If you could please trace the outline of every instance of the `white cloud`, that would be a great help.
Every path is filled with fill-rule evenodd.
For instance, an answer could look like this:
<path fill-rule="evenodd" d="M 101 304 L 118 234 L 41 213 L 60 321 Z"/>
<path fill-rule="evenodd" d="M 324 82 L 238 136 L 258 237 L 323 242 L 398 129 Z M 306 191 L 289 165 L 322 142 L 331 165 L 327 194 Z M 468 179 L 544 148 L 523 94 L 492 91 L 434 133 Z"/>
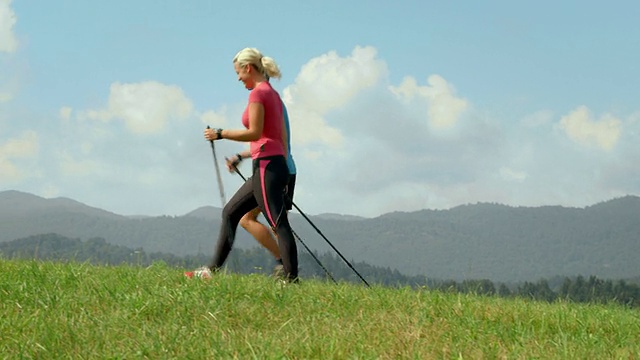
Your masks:
<path fill-rule="evenodd" d="M 11 93 L 7 92 L 0 92 L 0 104 L 2 103 L 6 103 L 12 100 L 13 99 L 13 95 Z"/>
<path fill-rule="evenodd" d="M 38 138 L 36 133 L 32 131 L 29 131 L 22 134 L 20 138 L 9 139 L 6 143 L 0 144 L 0 181 L 11 182 L 22 180 L 27 176 L 26 172 L 17 165 L 16 159 L 32 158 L 38 153 Z"/>
<path fill-rule="evenodd" d="M 32 156 L 36 154 L 38 149 L 38 138 L 36 133 L 32 131 L 24 132 L 20 138 L 10 139 L 5 143 L 0 145 L 0 157 L 11 158 L 19 158 L 28 157 Z"/>
<path fill-rule="evenodd" d="M 11 8 L 11 0 L 0 0 L 0 52 L 5 52 L 12 53 L 16 51 L 18 44 L 18 42 L 13 32 L 13 28 L 17 21 L 17 19 L 14 12 Z"/>
<path fill-rule="evenodd" d="M 473 186 L 474 172 L 489 168 L 477 164 L 489 163 L 493 169 L 499 168 L 483 157 L 485 153 L 494 151 L 497 141 L 486 137 L 492 129 L 477 123 L 449 137 L 434 137 L 428 126 L 435 130 L 451 128 L 457 125 L 461 116 L 470 107 L 467 101 L 456 96 L 454 86 L 438 75 L 428 77 L 428 86 L 420 86 L 409 76 L 399 87 L 389 87 L 385 61 L 376 58 L 376 49 L 356 47 L 350 56 L 342 58 L 332 52 L 310 61 L 304 66 L 293 85 L 284 90 L 284 98 L 291 114 L 294 159 L 299 162 L 301 185 L 299 194 L 301 201 L 307 200 L 315 206 L 338 204 L 344 211 L 367 215 L 396 210 L 414 210 L 428 206 L 450 205 L 451 197 L 437 194 L 452 193 L 465 186 Z"/>
<path fill-rule="evenodd" d="M 375 85 L 381 75 L 386 74 L 386 66 L 384 62 L 376 59 L 377 53 L 376 49 L 372 47 L 362 47 L 356 46 L 349 57 L 340 57 L 335 51 L 331 51 L 318 57 L 312 59 L 305 64 L 296 78 L 294 84 L 285 89 L 286 96 L 291 96 L 290 102 L 294 105 L 300 103 L 304 104 L 306 109 L 322 114 L 345 105 L 361 90 Z"/>
<path fill-rule="evenodd" d="M 416 97 L 426 99 L 428 104 L 427 111 L 427 118 L 430 126 L 435 130 L 446 129 L 454 127 L 457 123 L 461 115 L 468 107 L 468 102 L 464 99 L 455 96 L 455 88 L 442 77 L 438 75 L 430 75 L 427 79 L 428 86 L 418 86 L 417 82 L 414 77 L 406 76 L 398 87 L 390 86 L 389 90 L 399 98 L 407 102 L 413 101 Z"/>
<path fill-rule="evenodd" d="M 501 167 L 499 171 L 500 176 L 505 180 L 509 181 L 522 182 L 528 177 L 527 173 L 523 171 L 519 171 L 512 169 L 508 167 Z"/>
<path fill-rule="evenodd" d="M 49 198 L 58 197 L 60 194 L 60 189 L 57 187 L 51 184 L 45 184 L 41 189 L 39 193 L 40 193 L 42 197 Z"/>
<path fill-rule="evenodd" d="M 23 178 L 23 174 L 13 162 L 6 158 L 0 157 L 0 181 L 5 182 L 12 182 L 20 180 Z"/>
<path fill-rule="evenodd" d="M 592 119 L 589 110 L 586 106 L 580 106 L 569 114 L 562 117 L 559 126 L 571 140 L 583 145 L 597 147 L 604 150 L 611 151 L 616 144 L 620 136 L 622 124 L 620 120 L 609 114 L 605 114 L 598 120 Z"/>
<path fill-rule="evenodd" d="M 72 108 L 70 107 L 61 107 L 59 111 L 59 117 L 63 120 L 67 121 L 70 120 L 72 112 Z"/>
<path fill-rule="evenodd" d="M 180 88 L 176 86 L 166 85 L 153 81 L 139 83 L 123 84 L 116 82 L 111 85 L 107 109 L 80 111 L 77 117 L 81 120 L 89 119 L 107 122 L 116 119 L 124 120 L 128 129 L 135 134 L 159 133 L 163 131 L 170 120 L 184 120 L 191 116 L 193 111 L 193 105 Z"/>
<path fill-rule="evenodd" d="M 629 181 L 618 185 L 602 177 L 613 162 L 633 163 L 628 159 L 615 159 L 605 154 L 584 159 L 584 153 L 567 148 L 563 135 L 559 137 L 552 110 L 540 110 L 518 118 L 499 118 L 481 109 L 477 112 L 468 100 L 458 97 L 453 86 L 440 76 L 431 74 L 423 87 L 413 77 L 407 76 L 398 86 L 385 86 L 386 78 L 380 79 L 369 88 L 361 90 L 337 111 L 328 112 L 319 119 L 328 123 L 342 136 L 344 145 L 339 149 L 331 148 L 329 142 L 293 144 L 294 156 L 299 163 L 299 204 L 315 213 L 331 211 L 371 216 L 390 211 L 410 211 L 425 208 L 447 208 L 467 203 L 492 202 L 527 206 L 552 205 L 585 206 L 610 198 L 611 194 L 621 194 L 637 185 Z M 621 124 L 609 114 L 599 119 L 579 122 L 580 116 L 569 117 L 568 124 L 579 125 L 576 132 L 585 134 L 590 144 L 609 149 L 615 143 Z M 298 111 L 306 111 L 312 124 L 314 112 L 304 106 Z M 313 126 L 325 132 L 328 127 Z M 628 122 L 639 119 L 633 114 Z M 293 137 L 300 135 L 294 127 Z"/>
<path fill-rule="evenodd" d="M 316 143 L 323 144 L 333 147 L 340 146 L 344 140 L 342 132 L 335 126 L 328 126 L 326 116 L 330 111 L 342 108 L 351 102 L 362 90 L 373 87 L 387 71 L 385 63 L 377 58 L 377 50 L 372 47 L 362 47 L 356 46 L 349 56 L 340 57 L 334 50 L 310 60 L 303 66 L 294 83 L 283 90 L 283 99 L 286 104 L 291 120 L 292 142 L 299 145 Z"/>
<path fill-rule="evenodd" d="M 292 146 L 307 145 L 317 143 L 328 146 L 332 148 L 337 148 L 343 145 L 345 139 L 342 131 L 336 127 L 332 127 L 327 124 L 325 118 L 316 112 L 307 110 L 309 109 L 287 104 L 287 107 L 290 118 L 290 124 L 292 136 Z"/>
<path fill-rule="evenodd" d="M 63 176 L 85 176 L 95 174 L 105 167 L 100 165 L 97 161 L 89 159 L 84 159 L 80 160 L 76 159 L 73 155 L 66 151 L 63 151 L 59 156 L 59 164 L 60 170 Z M 83 144 L 82 147 L 86 152 L 90 150 L 86 148 L 88 144 Z"/>
<path fill-rule="evenodd" d="M 204 112 L 200 115 L 200 119 L 203 124 L 211 126 L 213 128 L 222 128 L 227 127 L 228 122 L 226 112 L 226 107 L 221 110 L 216 112 L 212 110 Z"/>
<path fill-rule="evenodd" d="M 81 143 L 80 147 L 82 154 L 90 154 L 93 148 L 93 144 L 89 142 L 85 142 Z"/>
<path fill-rule="evenodd" d="M 553 119 L 553 112 L 546 110 L 541 110 L 531 114 L 527 115 L 521 120 L 521 124 L 526 127 L 535 128 L 547 125 L 552 123 Z"/>
<path fill-rule="evenodd" d="M 632 128 L 632 129 L 640 127 L 640 111 L 639 111 L 630 115 L 628 119 L 628 123 Z"/>

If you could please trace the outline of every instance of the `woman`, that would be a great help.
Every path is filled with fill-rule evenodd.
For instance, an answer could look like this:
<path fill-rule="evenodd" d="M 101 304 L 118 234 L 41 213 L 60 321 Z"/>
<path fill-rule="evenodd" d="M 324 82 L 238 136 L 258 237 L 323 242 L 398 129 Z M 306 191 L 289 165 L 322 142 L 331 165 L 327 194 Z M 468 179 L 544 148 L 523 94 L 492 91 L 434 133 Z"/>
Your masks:
<path fill-rule="evenodd" d="M 298 272 L 297 249 L 287 216 L 284 192 L 289 178 L 286 156 L 286 134 L 284 128 L 282 101 L 279 95 L 270 85 L 268 78 L 280 78 L 280 71 L 273 59 L 263 56 L 256 48 L 246 48 L 237 53 L 233 60 L 234 68 L 238 78 L 250 92 L 248 104 L 242 116 L 242 123 L 246 129 L 206 129 L 203 134 L 209 141 L 225 139 L 243 142 L 250 142 L 250 151 L 253 162 L 253 176 L 242 185 L 223 209 L 221 227 L 213 259 L 210 265 L 196 270 L 193 275 L 199 277 L 210 277 L 212 272 L 222 267 L 232 247 L 238 223 L 244 215 L 257 207 L 262 211 L 278 238 L 285 278 L 291 281 L 297 280 Z"/>
<path fill-rule="evenodd" d="M 260 208 L 256 207 L 241 218 L 240 225 L 248 232 L 265 248 L 273 255 L 276 261 L 276 265 L 274 269 L 274 275 L 278 276 L 283 273 L 283 264 L 280 253 L 279 247 L 266 226 L 261 223 L 257 219 L 261 212 Z M 287 165 L 289 173 L 289 179 L 286 187 L 285 198 L 285 203 L 287 211 L 292 209 L 292 205 L 294 193 L 296 177 L 296 167 L 291 153 L 290 132 L 288 113 L 283 102 L 283 111 L 284 125 L 286 140 Z M 233 157 L 227 158 L 227 169 L 231 172 L 235 171 L 238 164 L 245 158 L 250 157 L 250 151 L 244 151 L 237 154 Z"/>

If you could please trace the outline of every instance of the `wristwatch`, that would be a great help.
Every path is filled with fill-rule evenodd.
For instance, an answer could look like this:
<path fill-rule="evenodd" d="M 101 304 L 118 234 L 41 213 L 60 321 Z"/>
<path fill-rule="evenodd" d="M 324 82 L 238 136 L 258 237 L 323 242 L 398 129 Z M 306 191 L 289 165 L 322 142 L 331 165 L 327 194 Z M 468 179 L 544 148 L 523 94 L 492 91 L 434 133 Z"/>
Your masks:
<path fill-rule="evenodd" d="M 217 129 L 216 130 L 217 140 L 222 139 L 222 130 L 224 129 L 219 128 Z"/>
<path fill-rule="evenodd" d="M 232 164 L 233 166 L 237 166 L 238 165 L 242 162 L 243 158 L 240 153 L 237 153 L 236 155 L 236 159 Z"/>

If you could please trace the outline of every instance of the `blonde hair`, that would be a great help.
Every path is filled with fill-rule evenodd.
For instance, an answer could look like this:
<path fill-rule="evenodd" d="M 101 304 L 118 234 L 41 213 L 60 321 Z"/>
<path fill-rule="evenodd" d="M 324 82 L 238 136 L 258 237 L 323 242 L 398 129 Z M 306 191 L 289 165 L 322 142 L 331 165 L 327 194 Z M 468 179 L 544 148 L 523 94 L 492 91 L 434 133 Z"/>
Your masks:
<path fill-rule="evenodd" d="M 263 56 L 259 50 L 255 48 L 244 48 L 236 54 L 233 60 L 233 63 L 238 63 L 239 66 L 251 65 L 269 79 L 272 78 L 281 79 L 281 72 L 273 58 L 269 57 Z"/>

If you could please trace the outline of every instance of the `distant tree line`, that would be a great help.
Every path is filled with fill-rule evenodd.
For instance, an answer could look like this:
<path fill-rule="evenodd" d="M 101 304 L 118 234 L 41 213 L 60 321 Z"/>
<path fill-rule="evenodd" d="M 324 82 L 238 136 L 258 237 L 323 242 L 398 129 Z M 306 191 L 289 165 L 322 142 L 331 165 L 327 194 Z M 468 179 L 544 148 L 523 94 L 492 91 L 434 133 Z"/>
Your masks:
<path fill-rule="evenodd" d="M 549 286 L 548 280 L 542 279 L 537 282 L 525 282 L 517 285 L 513 290 L 505 284 L 499 284 L 497 288 L 490 280 L 466 280 L 461 282 L 447 281 L 437 283 L 429 287 L 445 291 L 450 291 L 464 293 L 474 293 L 482 295 L 496 295 L 502 297 L 518 297 L 550 302 L 558 300 L 586 303 L 609 303 L 613 302 L 632 307 L 640 307 L 640 286 L 623 280 L 603 280 L 591 275 L 588 279 L 580 275 L 574 278 L 565 277 L 561 287 L 555 291 Z"/>
<path fill-rule="evenodd" d="M 394 269 L 369 265 L 363 262 L 349 262 L 369 283 L 395 287 L 427 288 L 440 291 L 504 297 L 520 297 L 549 302 L 560 300 L 585 303 L 617 303 L 631 307 L 640 307 L 640 285 L 623 280 L 603 280 L 591 275 L 588 279 L 582 276 L 562 278 L 558 285 L 552 287 L 547 280 L 542 279 L 537 282 L 526 282 L 509 286 L 503 283 L 495 284 L 489 280 L 465 280 L 460 282 L 429 279 L 424 276 L 410 276 L 402 274 Z M 38 259 L 42 260 L 88 262 L 99 265 L 113 265 L 128 264 L 136 266 L 148 266 L 155 262 L 163 262 L 170 266 L 183 269 L 190 269 L 207 264 L 211 256 L 204 254 L 181 256 L 159 252 L 147 253 L 141 248 L 133 249 L 123 246 L 109 244 L 104 238 L 92 238 L 85 241 L 78 239 L 71 239 L 55 234 L 44 234 L 2 243 L 0 243 L 0 257 L 7 259 Z M 274 266 L 274 259 L 263 248 L 255 247 L 250 249 L 234 249 L 227 261 L 227 267 L 229 271 L 240 273 L 260 273 L 269 274 Z M 362 281 L 341 258 L 331 253 L 318 254 L 314 252 L 315 257 L 336 281 L 341 281 L 357 283 Z M 330 279 L 326 272 L 308 252 L 299 250 L 300 276 L 304 278 Z"/>

